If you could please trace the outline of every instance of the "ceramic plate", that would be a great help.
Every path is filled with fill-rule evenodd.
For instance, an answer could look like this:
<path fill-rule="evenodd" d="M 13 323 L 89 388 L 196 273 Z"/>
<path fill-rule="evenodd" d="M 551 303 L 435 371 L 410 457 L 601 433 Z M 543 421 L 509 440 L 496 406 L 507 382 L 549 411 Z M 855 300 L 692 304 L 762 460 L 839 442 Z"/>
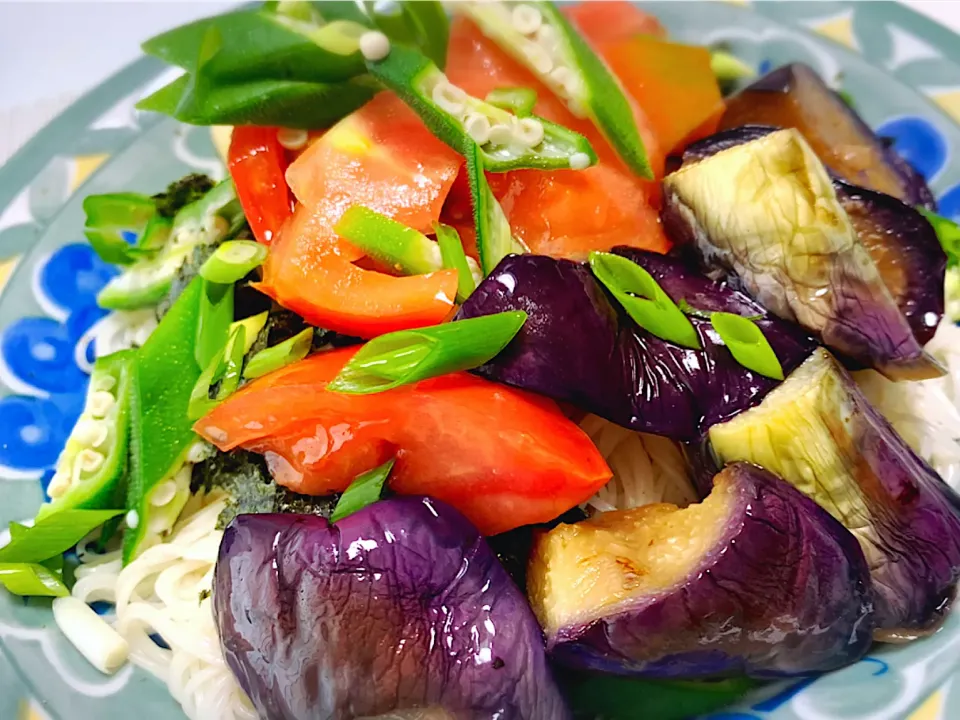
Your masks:
<path fill-rule="evenodd" d="M 86 194 L 125 190 L 153 193 L 192 169 L 222 176 L 207 131 L 134 110 L 134 102 L 172 78 L 158 62 L 145 58 L 112 77 L 49 124 L 0 170 L 0 466 L 0 526 L 34 516 L 58 454 L 83 404 L 91 355 L 84 334 L 102 315 L 94 296 L 113 273 L 83 242 L 81 201 Z M 881 134 L 894 138 L 896 148 L 924 174 L 938 196 L 942 213 L 960 221 L 960 163 L 951 162 L 960 147 L 960 41 L 954 34 L 896 4 L 837 2 L 715 3 L 667 2 L 647 4 L 679 41 L 708 45 L 725 43 L 761 72 L 787 61 L 804 61 L 851 95 L 860 114 Z M 147 674 L 127 668 L 109 678 L 92 669 L 56 630 L 47 602 L 19 600 L 0 592 L 0 717 L 4 719 L 105 720 L 129 716 L 134 709 L 139 720 L 178 720 L 183 715 L 164 687 Z M 960 616 L 955 612 L 942 631 L 932 638 L 900 648 L 884 647 L 859 663 L 823 677 L 769 687 L 735 707 L 709 717 L 713 720 L 867 719 L 898 718 L 929 720 L 960 718 Z"/>

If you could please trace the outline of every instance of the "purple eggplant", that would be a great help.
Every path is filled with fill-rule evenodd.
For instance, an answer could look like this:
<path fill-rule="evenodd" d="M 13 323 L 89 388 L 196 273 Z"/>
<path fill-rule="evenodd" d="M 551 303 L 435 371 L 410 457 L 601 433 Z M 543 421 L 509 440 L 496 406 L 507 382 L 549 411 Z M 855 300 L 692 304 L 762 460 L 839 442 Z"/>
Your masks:
<path fill-rule="evenodd" d="M 937 209 L 934 197 L 922 176 L 891 148 L 878 138 L 854 110 L 826 85 L 813 69 L 803 63 L 794 63 L 775 69 L 726 101 L 726 110 L 719 127 L 724 130 L 747 125 L 767 125 L 798 130 L 825 165 L 844 180 L 897 198 L 911 206 L 920 205 L 932 210 Z"/>
<path fill-rule="evenodd" d="M 546 633 L 548 651 L 555 660 L 573 667 L 658 678 L 704 678 L 742 674 L 757 677 L 787 676 L 831 670 L 862 658 L 871 644 L 872 612 L 869 569 L 856 539 L 819 506 L 770 473 L 747 463 L 731 464 L 715 477 L 712 490 L 703 502 L 681 509 L 665 503 L 600 514 L 575 525 L 561 525 L 538 539 L 528 569 L 528 595 Z"/>
<path fill-rule="evenodd" d="M 466 318 L 522 309 L 529 315 L 526 323 L 505 351 L 475 372 L 485 377 L 570 403 L 623 426 L 680 440 L 694 440 L 708 427 L 758 403 L 778 382 L 746 369 L 734 359 L 705 318 L 690 317 L 703 349 L 695 350 L 670 343 L 643 331 L 611 300 L 586 265 L 542 256 L 525 255 L 506 257 L 465 302 L 458 316 Z M 707 311 L 723 311 L 748 316 L 759 316 L 758 323 L 787 373 L 801 364 L 817 343 L 795 325 L 770 317 L 758 304 L 722 283 L 711 281 L 679 259 L 629 248 L 619 248 L 614 251 L 646 269 L 675 301 L 686 300 L 692 307 Z"/>
<path fill-rule="evenodd" d="M 839 352 L 896 380 L 924 379 L 943 375 L 943 367 L 925 353 L 841 205 L 826 170 L 796 130 L 778 130 L 685 165 L 664 180 L 664 224 L 674 239 L 694 249 L 706 267 L 718 275 L 733 277 L 742 288 L 775 315 L 800 324 Z"/>
<path fill-rule="evenodd" d="M 864 246 L 876 266 L 882 280 L 908 322 L 916 340 L 922 347 L 932 338 L 944 312 L 944 282 L 946 256 L 932 226 L 918 211 L 891 196 L 854 186 L 833 175 L 833 186 L 837 199 L 850 220 L 860 242 Z M 690 165 L 724 150 L 758 139 L 776 131 L 775 127 L 751 125 L 720 132 L 688 146 L 683 155 L 683 164 Z"/>
<path fill-rule="evenodd" d="M 459 720 L 497 717 L 516 720 L 550 720 L 570 717 L 547 664 L 541 631 L 522 592 L 516 587 L 476 529 L 458 511 L 436 500 L 406 496 L 378 502 L 333 524 L 313 515 L 239 515 L 224 532 L 214 582 L 215 613 L 225 659 L 262 718 L 272 720 L 349 719 L 426 710 Z"/>
<path fill-rule="evenodd" d="M 720 462 L 750 461 L 775 473 L 820 504 L 858 538 L 870 565 L 875 597 L 878 638 L 887 639 L 922 634 L 938 625 L 960 573 L 960 499 L 906 444 L 868 402 L 844 368 L 825 349 L 819 349 L 758 406 L 709 430 L 710 455 Z"/>

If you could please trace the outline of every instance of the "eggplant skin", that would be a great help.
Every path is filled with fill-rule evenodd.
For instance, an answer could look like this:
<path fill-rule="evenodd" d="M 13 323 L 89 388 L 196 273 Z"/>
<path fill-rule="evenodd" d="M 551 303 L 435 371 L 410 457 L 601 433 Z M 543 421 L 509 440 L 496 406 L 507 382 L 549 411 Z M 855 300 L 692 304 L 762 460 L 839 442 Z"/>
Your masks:
<path fill-rule="evenodd" d="M 858 238 L 874 262 L 882 280 L 909 324 L 915 338 L 922 347 L 933 337 L 944 313 L 944 280 L 947 258 L 932 226 L 917 210 L 892 196 L 850 184 L 831 173 L 833 186 L 838 201 L 848 217 Z M 684 165 L 690 165 L 722 151 L 764 137 L 778 129 L 770 126 L 748 125 L 720 132 L 686 147 L 683 157 Z"/>
<path fill-rule="evenodd" d="M 872 258 L 884 282 L 910 326 L 916 340 L 922 346 L 932 339 L 944 314 L 944 286 L 947 258 L 931 224 L 915 209 L 890 196 L 834 180 L 834 186 L 839 202 L 846 212 L 860 240 Z"/>
<path fill-rule="evenodd" d="M 707 320 L 690 316 L 703 349 L 697 351 L 664 341 L 642 330 L 613 302 L 585 264 L 541 256 L 507 256 L 466 300 L 457 317 L 466 318 L 523 309 L 529 317 L 517 336 L 495 359 L 475 370 L 481 376 L 568 402 L 622 426 L 679 440 L 696 440 L 710 425 L 727 419 L 759 402 L 778 382 L 748 370 L 734 360 Z M 645 268 L 677 302 L 682 298 L 697 309 L 760 317 L 757 321 L 778 357 L 786 374 L 801 364 L 817 343 L 797 326 L 769 315 L 757 303 L 723 283 L 710 280 L 681 259 L 630 248 L 617 248 L 613 251 Z"/>
<path fill-rule="evenodd" d="M 862 658 L 872 643 L 872 605 L 868 565 L 855 539 L 819 506 L 770 473 L 747 463 L 734 463 L 716 475 L 711 494 L 699 505 L 680 510 L 667 504 L 601 514 L 576 525 L 562 525 L 539 539 L 528 575 L 528 595 L 545 629 L 550 657 L 564 665 L 598 671 L 655 678 L 712 678 L 745 674 L 757 678 L 789 676 L 832 670 Z"/>
<path fill-rule="evenodd" d="M 439 717 L 472 720 L 494 717 L 518 720 L 548 720 L 570 717 L 547 664 L 541 631 L 522 592 L 514 585 L 476 529 L 457 510 L 429 498 L 406 496 L 380 501 L 332 524 L 313 515 L 267 514 L 238 516 L 225 530 L 214 578 L 214 609 L 225 659 L 263 720 L 346 720 L 374 716 Z"/>
<path fill-rule="evenodd" d="M 696 252 L 704 266 L 719 276 L 728 276 L 776 316 L 797 323 L 820 338 L 828 346 L 894 380 L 924 379 L 943 375 L 943 368 L 923 350 L 838 200 L 827 172 L 798 132 L 792 129 L 777 131 L 728 148 L 677 171 L 664 179 L 665 205 L 663 219 L 669 235 Z"/>
<path fill-rule="evenodd" d="M 870 405 L 845 369 L 824 349 L 819 349 L 760 404 L 728 422 L 711 427 L 708 435 L 712 454 L 719 462 L 750 461 L 775 473 L 821 505 L 859 540 L 871 569 L 879 639 L 925 634 L 939 625 L 960 573 L 960 498 L 907 445 L 879 413 Z"/>
<path fill-rule="evenodd" d="M 775 69 L 735 95 L 726 99 L 726 111 L 720 122 L 720 130 L 727 130 L 747 125 L 767 125 L 782 128 L 794 128 L 801 133 L 825 165 L 835 174 L 850 183 L 895 197 L 912 207 L 918 205 L 936 211 L 936 202 L 923 177 L 893 149 L 884 143 L 846 102 L 835 93 L 812 68 L 802 63 L 792 63 Z"/>

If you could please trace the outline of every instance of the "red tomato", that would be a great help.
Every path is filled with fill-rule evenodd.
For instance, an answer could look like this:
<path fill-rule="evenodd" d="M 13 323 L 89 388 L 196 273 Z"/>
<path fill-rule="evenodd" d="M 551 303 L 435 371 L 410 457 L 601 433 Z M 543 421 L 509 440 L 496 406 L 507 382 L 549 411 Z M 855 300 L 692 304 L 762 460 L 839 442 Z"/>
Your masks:
<path fill-rule="evenodd" d="M 488 179 L 505 212 L 515 234 L 535 253 L 581 260 L 592 250 L 605 250 L 617 245 L 627 245 L 664 252 L 671 246 L 658 221 L 659 188 L 657 183 L 642 181 L 626 170 L 608 144 L 590 122 L 573 116 L 562 102 L 529 72 L 501 51 L 467 20 L 457 17 L 452 26 L 446 71 L 451 81 L 479 98 L 498 86 L 530 86 L 539 94 L 535 113 L 583 134 L 590 139 L 600 159 L 598 166 L 582 171 L 554 171 L 524 170 L 501 174 L 488 174 Z M 461 193 L 456 192 L 444 214 L 455 225 L 460 217 L 469 217 L 471 209 Z M 651 163 L 662 174 L 663 158 L 650 134 L 641 126 Z"/>
<path fill-rule="evenodd" d="M 641 35 L 649 35 L 660 38 L 666 38 L 667 34 L 665 29 L 655 17 L 643 12 L 631 2 L 623 0 L 606 0 L 602 2 L 586 2 L 564 7 L 564 13 L 589 41 L 595 43 L 620 40 Z"/>
<path fill-rule="evenodd" d="M 255 237 L 262 243 L 269 244 L 293 210 L 289 190 L 284 177 L 286 166 L 285 153 L 278 140 L 277 128 L 248 126 L 236 126 L 233 131 L 228 156 L 228 165 L 242 208 Z"/>
<path fill-rule="evenodd" d="M 661 146 L 668 152 L 678 151 L 693 141 L 714 133 L 725 108 L 720 89 L 710 63 L 710 54 L 707 48 L 670 42 L 647 35 L 641 35 L 617 40 L 593 43 L 598 52 L 605 60 L 643 111 Z"/>
<path fill-rule="evenodd" d="M 277 482 L 295 491 L 316 496 L 344 490 L 355 476 L 395 456 L 397 460 L 389 484 L 398 493 L 428 495 L 456 506 L 485 534 L 492 535 L 523 525 L 548 521 L 588 498 L 609 480 L 611 472 L 590 439 L 549 400 L 460 372 L 371 395 L 345 395 L 326 391 L 325 387 L 357 350 L 349 348 L 316 355 L 257 380 L 235 394 L 195 425 L 196 431 L 225 451 L 240 446 L 263 453 Z"/>
<path fill-rule="evenodd" d="M 432 233 L 432 223 L 439 218 L 441 207 L 463 161 L 462 157 L 431 134 L 413 111 L 392 93 L 384 92 L 331 128 L 299 156 L 287 170 L 286 179 L 298 200 L 309 208 L 331 203 L 337 213 L 330 219 L 332 225 L 346 209 L 355 204 L 364 205 L 426 233 Z"/>
<path fill-rule="evenodd" d="M 300 205 L 271 248 L 263 268 L 263 278 L 258 288 L 282 305 L 300 314 L 308 323 L 350 335 L 370 337 L 397 330 L 441 323 L 453 310 L 457 284 L 456 270 L 447 270 L 425 275 L 396 277 L 360 267 L 353 263 L 363 257 L 360 252 L 334 234 L 331 228 L 343 209 L 342 205 L 324 203 L 313 209 Z"/>

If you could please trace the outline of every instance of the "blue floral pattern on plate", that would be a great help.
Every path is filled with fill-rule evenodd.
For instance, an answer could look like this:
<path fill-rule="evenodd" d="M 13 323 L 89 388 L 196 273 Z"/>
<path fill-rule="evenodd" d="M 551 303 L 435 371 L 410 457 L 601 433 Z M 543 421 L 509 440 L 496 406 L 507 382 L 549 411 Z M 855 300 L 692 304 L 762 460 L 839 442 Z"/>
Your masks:
<path fill-rule="evenodd" d="M 88 244 L 75 243 L 63 246 L 47 258 L 37 269 L 33 288 L 38 304 L 56 317 L 23 317 L 7 327 L 0 336 L 0 357 L 5 381 L 21 393 L 0 399 L 0 466 L 16 473 L 36 475 L 46 487 L 59 454 L 83 408 L 89 376 L 77 362 L 78 343 L 88 329 L 107 313 L 96 305 L 96 294 L 116 273 L 115 269 L 99 259 Z M 86 347 L 84 359 L 88 365 L 93 362 L 92 347 Z"/>

